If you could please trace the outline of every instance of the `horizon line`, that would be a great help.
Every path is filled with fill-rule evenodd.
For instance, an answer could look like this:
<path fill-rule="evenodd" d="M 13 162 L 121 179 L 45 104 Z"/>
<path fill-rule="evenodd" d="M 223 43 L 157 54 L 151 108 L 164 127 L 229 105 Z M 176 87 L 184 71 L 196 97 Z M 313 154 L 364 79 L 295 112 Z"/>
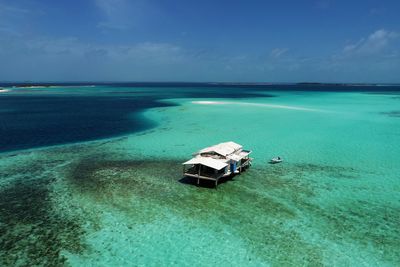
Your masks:
<path fill-rule="evenodd" d="M 396 83 L 374 82 L 317 82 L 309 81 L 287 82 L 242 82 L 220 81 L 89 81 L 91 80 L 64 81 L 59 80 L 57 81 L 0 81 L 0 84 L 111 84 L 130 84 L 128 83 L 137 84 L 207 84 L 211 85 L 213 84 L 246 85 L 297 85 L 301 84 L 302 85 L 400 85 L 400 82 Z"/>

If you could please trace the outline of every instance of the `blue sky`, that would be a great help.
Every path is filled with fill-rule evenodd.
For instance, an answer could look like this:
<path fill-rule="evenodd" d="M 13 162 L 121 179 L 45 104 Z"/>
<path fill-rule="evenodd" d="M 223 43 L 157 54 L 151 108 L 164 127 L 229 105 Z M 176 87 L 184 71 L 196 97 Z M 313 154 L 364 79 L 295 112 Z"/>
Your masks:
<path fill-rule="evenodd" d="M 48 0 L 0 0 L 0 81 L 206 81 L 259 82 L 373 82 L 400 83 L 400 1 L 355 0 L 351 1 L 327 0 L 236 1 L 232 0 L 197 1 L 185 0 L 79 0 L 60 1 Z"/>

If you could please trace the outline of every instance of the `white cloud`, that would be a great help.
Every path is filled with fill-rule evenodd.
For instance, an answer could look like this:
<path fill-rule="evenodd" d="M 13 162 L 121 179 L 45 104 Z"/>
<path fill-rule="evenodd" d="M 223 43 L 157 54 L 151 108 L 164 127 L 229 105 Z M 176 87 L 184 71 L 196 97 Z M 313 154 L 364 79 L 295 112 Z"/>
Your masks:
<path fill-rule="evenodd" d="M 343 50 L 344 54 L 372 54 L 380 52 L 386 48 L 392 40 L 396 39 L 400 35 L 397 33 L 392 31 L 388 31 L 384 29 L 381 29 L 374 32 L 367 37 L 369 38 L 361 38 L 358 42 L 351 44 L 345 46 Z"/>
<path fill-rule="evenodd" d="M 0 0 L 0 38 L 4 38 L 10 36 L 21 36 L 31 34 L 35 30 L 31 27 L 32 21 L 45 14 L 44 10 L 42 10 L 38 4 L 33 2 L 17 1 L 4 1 Z"/>
<path fill-rule="evenodd" d="M 100 22 L 99 25 L 101 27 L 115 29 L 119 29 L 121 30 L 131 28 L 133 23 L 131 19 L 130 21 L 127 11 L 131 8 L 128 8 L 129 4 L 126 0 L 96 0 L 96 4 L 97 6 L 103 14 L 104 18 L 104 21 Z"/>
<path fill-rule="evenodd" d="M 155 7 L 150 4 L 149 1 L 141 0 L 95 0 L 95 4 L 98 9 L 102 14 L 103 20 L 98 23 L 98 26 L 104 29 L 127 30 L 138 26 L 138 24 L 150 17 L 154 17 L 154 13 L 156 12 Z"/>
<path fill-rule="evenodd" d="M 28 13 L 30 12 L 28 11 L 30 10 L 26 9 L 11 5 L 2 3 L 0 1 L 0 15 L 4 16 L 5 15 L 22 15 Z"/>
<path fill-rule="evenodd" d="M 331 5 L 331 1 L 329 0 L 319 0 L 315 2 L 316 9 L 317 8 L 323 10 L 329 9 Z"/>
<path fill-rule="evenodd" d="M 29 14 L 29 10 L 13 5 L 7 4 L 4 3 L 0 1 L 0 34 L 2 34 L 20 35 L 20 34 L 18 30 L 18 26 L 22 20 L 23 21 Z"/>
<path fill-rule="evenodd" d="M 270 56 L 274 58 L 278 58 L 285 54 L 290 49 L 284 48 L 276 48 L 272 50 L 270 54 Z"/>
<path fill-rule="evenodd" d="M 18 36 L 22 36 L 22 34 L 12 27 L 8 26 L 1 26 L 0 24 L 0 34 L 9 35 Z"/>
<path fill-rule="evenodd" d="M 103 45 L 92 43 L 86 43 L 74 37 L 69 37 L 67 38 L 40 38 L 27 40 L 23 42 L 19 39 L 14 39 L 14 46 L 19 42 L 18 48 L 33 56 L 56 57 L 66 55 L 70 57 L 83 60 L 85 56 L 90 55 L 91 58 L 97 57 L 98 59 L 106 57 L 108 60 L 119 61 L 130 61 L 143 60 L 142 63 L 145 64 L 150 61 L 159 63 L 178 60 L 183 57 L 184 53 L 183 49 L 177 45 L 166 43 L 143 42 L 134 44 L 116 45 Z"/>
<path fill-rule="evenodd" d="M 370 11 L 370 15 L 383 15 L 386 11 L 386 9 L 381 7 L 374 7 L 376 8 L 371 8 Z"/>
<path fill-rule="evenodd" d="M 184 49 L 179 46 L 168 43 L 142 42 L 130 44 L 112 44 L 108 45 L 93 43 L 88 43 L 74 37 L 64 38 L 52 38 L 48 37 L 34 38 L 25 38 L 18 36 L 9 36 L 3 39 L 0 34 L 0 59 L 8 64 L 0 64 L 0 80 L 127 80 L 151 80 L 158 76 L 168 81 L 169 75 L 175 75 L 182 72 L 187 64 L 191 59 Z"/>

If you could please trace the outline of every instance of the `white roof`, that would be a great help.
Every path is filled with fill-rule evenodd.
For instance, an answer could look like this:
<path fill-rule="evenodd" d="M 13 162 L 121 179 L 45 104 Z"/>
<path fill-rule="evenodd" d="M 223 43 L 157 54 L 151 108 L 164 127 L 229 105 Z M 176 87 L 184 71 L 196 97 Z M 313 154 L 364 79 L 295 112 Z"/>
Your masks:
<path fill-rule="evenodd" d="M 251 152 L 252 151 L 243 151 L 243 150 L 238 153 L 232 154 L 227 156 L 227 158 L 231 159 L 235 161 L 239 161 L 244 158 L 248 156 Z"/>
<path fill-rule="evenodd" d="M 221 143 L 220 145 L 224 145 L 229 146 L 235 149 L 236 150 L 242 149 L 243 148 L 242 145 L 236 143 L 232 141 L 228 141 L 230 142 Z"/>
<path fill-rule="evenodd" d="M 214 159 L 207 157 L 195 157 L 190 160 L 183 163 L 183 165 L 188 165 L 199 164 L 204 165 L 211 168 L 218 170 L 220 170 L 229 165 L 219 160 Z"/>
<path fill-rule="evenodd" d="M 198 152 L 199 154 L 206 153 L 214 152 L 223 156 L 227 156 L 227 155 L 231 154 L 240 149 L 242 149 L 242 147 L 241 145 L 231 141 L 223 143 L 222 143 L 209 147 L 203 149 Z"/>
<path fill-rule="evenodd" d="M 236 161 L 240 161 L 243 157 L 243 156 L 235 154 L 231 154 L 233 155 L 229 155 L 228 158 L 233 160 Z"/>
<path fill-rule="evenodd" d="M 247 156 L 252 152 L 250 151 L 242 151 L 239 153 L 239 157 L 240 156 L 243 158 Z"/>

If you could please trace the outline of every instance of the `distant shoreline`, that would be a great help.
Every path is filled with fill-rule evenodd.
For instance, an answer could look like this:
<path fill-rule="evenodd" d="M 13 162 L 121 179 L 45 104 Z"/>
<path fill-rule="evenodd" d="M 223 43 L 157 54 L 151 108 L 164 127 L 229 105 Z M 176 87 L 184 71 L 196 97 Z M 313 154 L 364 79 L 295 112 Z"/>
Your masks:
<path fill-rule="evenodd" d="M 44 84 L 28 84 L 30 85 L 24 84 L 14 84 L 5 86 L 4 84 L 0 84 L 5 88 L 0 88 L 0 93 L 2 89 L 3 90 L 10 91 L 9 89 L 46 89 L 57 88 L 64 87 L 62 88 L 69 87 L 67 88 L 84 87 L 94 87 L 97 85 L 74 85 L 56 84 L 52 85 Z"/>
<path fill-rule="evenodd" d="M 199 88 L 223 88 L 235 90 L 244 89 L 253 90 L 290 91 L 304 91 L 327 92 L 396 92 L 400 92 L 400 84 L 373 84 L 351 83 L 316 83 L 312 82 L 290 83 L 240 83 L 218 82 L 143 82 L 118 82 L 114 83 L 110 82 L 38 82 L 27 83 L 11 82 L 1 83 L 0 81 L 0 88 L 15 89 L 25 89 L 27 90 L 41 88 L 47 89 L 59 87 L 67 88 L 82 87 L 102 87 L 106 86 L 110 87 L 133 88 L 158 88 L 188 88 L 192 87 Z"/>
<path fill-rule="evenodd" d="M 257 82 L 0 82 L 0 87 L 12 87 L 27 88 L 48 87 L 71 86 L 105 86 L 109 85 L 132 86 L 199 86 L 272 86 L 276 85 L 283 86 L 292 86 L 296 85 L 305 86 L 400 86 L 400 84 L 394 83 L 334 83 L 312 82 L 283 83 Z"/>

